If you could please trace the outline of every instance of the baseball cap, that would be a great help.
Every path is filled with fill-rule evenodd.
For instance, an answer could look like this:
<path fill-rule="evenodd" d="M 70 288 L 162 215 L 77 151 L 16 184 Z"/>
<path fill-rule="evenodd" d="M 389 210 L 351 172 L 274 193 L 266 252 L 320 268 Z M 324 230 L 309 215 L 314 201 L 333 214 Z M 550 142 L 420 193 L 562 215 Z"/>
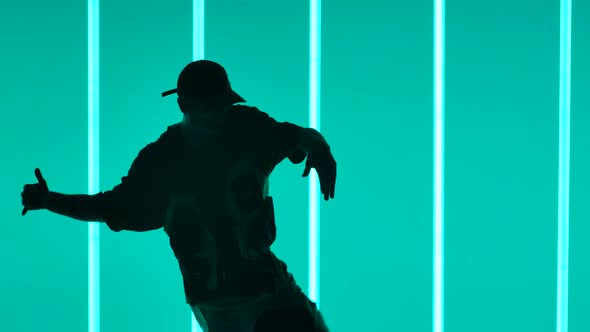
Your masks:
<path fill-rule="evenodd" d="M 192 62 L 185 66 L 178 77 L 177 88 L 166 91 L 162 93 L 162 97 L 176 93 L 180 96 L 186 98 L 206 99 L 215 98 L 221 98 L 229 103 L 245 102 L 245 100 L 232 89 L 228 77 L 226 70 L 218 63 L 208 60 L 198 60 Z"/>

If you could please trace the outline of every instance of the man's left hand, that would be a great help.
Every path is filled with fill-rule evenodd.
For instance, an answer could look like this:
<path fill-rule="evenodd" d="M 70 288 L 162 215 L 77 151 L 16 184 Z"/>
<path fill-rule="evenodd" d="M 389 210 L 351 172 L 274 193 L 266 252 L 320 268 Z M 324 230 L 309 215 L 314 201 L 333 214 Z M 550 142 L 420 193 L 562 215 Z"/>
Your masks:
<path fill-rule="evenodd" d="M 326 144 L 319 143 L 308 154 L 304 171 L 302 175 L 304 177 L 308 176 L 312 167 L 315 168 L 318 174 L 320 183 L 321 190 L 325 200 L 329 200 L 329 198 L 334 198 L 336 178 L 336 162 L 330 150 L 330 147 Z"/>

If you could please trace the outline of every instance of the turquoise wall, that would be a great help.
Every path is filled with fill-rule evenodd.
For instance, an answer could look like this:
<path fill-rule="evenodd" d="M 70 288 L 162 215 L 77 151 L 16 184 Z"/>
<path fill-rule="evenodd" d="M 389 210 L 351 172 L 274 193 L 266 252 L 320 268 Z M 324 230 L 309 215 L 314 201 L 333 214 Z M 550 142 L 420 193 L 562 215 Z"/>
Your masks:
<path fill-rule="evenodd" d="M 559 0 L 499 0 L 492 2 L 446 0 L 445 239 L 445 332 L 491 331 L 555 331 L 556 299 L 559 78 Z M 320 307 L 332 331 L 432 331 L 433 69 L 433 1 L 356 1 L 323 0 L 322 11 L 321 128 L 339 165 L 335 200 L 320 201 L 321 249 Z M 40 167 L 52 191 L 74 194 L 88 192 L 87 2 L 70 0 L 38 1 L 4 3 L 0 12 L 0 95 L 1 99 L 0 144 L 2 167 L 0 254 L 0 331 L 86 331 L 88 323 L 88 224 L 42 211 L 32 211 L 22 218 L 20 196 L 24 184 L 35 182 L 34 167 Z M 174 97 L 161 98 L 161 92 L 175 87 L 178 72 L 192 59 L 192 0 L 145 1 L 133 0 L 100 0 L 100 191 L 116 186 L 141 148 L 182 118 Z M 309 126 L 309 1 L 217 0 L 205 2 L 205 57 L 225 65 L 234 89 L 249 102 L 279 120 Z M 190 331 L 191 313 L 184 301 L 181 275 L 164 231 L 115 233 L 100 224 L 100 323 L 102 331 Z M 590 331 L 590 264 L 590 203 L 590 159 L 587 152 L 590 145 L 590 2 L 573 0 L 569 332 Z M 285 161 L 272 173 L 270 191 L 275 200 L 278 234 L 273 249 L 284 260 L 304 291 L 308 291 L 308 180 L 300 177 L 304 167 Z"/>

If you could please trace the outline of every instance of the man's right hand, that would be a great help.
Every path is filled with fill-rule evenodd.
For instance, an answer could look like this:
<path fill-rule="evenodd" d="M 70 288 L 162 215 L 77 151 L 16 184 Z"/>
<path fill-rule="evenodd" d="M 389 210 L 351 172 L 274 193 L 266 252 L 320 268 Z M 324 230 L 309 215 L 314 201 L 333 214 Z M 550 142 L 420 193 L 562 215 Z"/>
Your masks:
<path fill-rule="evenodd" d="M 46 208 L 49 195 L 49 190 L 47 184 L 45 180 L 42 176 L 39 168 L 35 168 L 35 175 L 39 183 L 33 184 L 29 184 L 25 185 L 22 194 L 21 192 L 23 208 L 22 213 L 23 217 L 29 210 L 37 210 Z"/>

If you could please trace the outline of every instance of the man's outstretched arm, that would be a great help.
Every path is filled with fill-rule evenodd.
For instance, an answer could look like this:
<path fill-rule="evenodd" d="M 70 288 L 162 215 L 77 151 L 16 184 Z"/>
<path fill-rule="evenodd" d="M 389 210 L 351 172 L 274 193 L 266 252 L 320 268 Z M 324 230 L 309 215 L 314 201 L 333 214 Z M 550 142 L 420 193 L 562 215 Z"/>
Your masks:
<path fill-rule="evenodd" d="M 44 194 L 36 195 L 37 204 L 25 204 L 25 210 L 45 209 L 54 213 L 82 221 L 91 222 L 104 222 L 114 231 L 128 230 L 137 231 L 148 231 L 162 227 L 163 203 L 162 198 L 166 193 L 155 193 L 149 190 L 139 191 L 129 185 L 130 181 L 125 176 L 123 182 L 111 190 L 92 195 L 82 194 L 65 194 L 49 191 Z M 30 189 L 25 189 L 25 196 L 33 196 L 26 194 Z"/>
<path fill-rule="evenodd" d="M 22 215 L 24 216 L 30 210 L 37 210 L 46 209 L 55 213 L 83 221 L 104 221 L 103 214 L 102 194 L 94 195 L 67 195 L 49 191 L 47 183 L 43 177 L 39 168 L 36 168 L 35 173 L 38 183 L 25 185 L 21 194 L 23 207 Z"/>
<path fill-rule="evenodd" d="M 44 208 L 52 212 L 78 220 L 90 222 L 104 222 L 115 232 L 126 230 L 141 232 L 157 229 L 163 227 L 163 215 L 167 201 L 163 200 L 165 193 L 139 192 L 128 186 L 126 181 L 110 190 L 92 195 L 70 195 L 54 192 L 49 192 Z"/>
<path fill-rule="evenodd" d="M 74 194 L 70 195 L 54 192 L 49 192 L 45 204 L 45 209 L 58 214 L 78 220 L 92 222 L 92 221 L 101 222 L 105 221 L 104 194 L 100 193 L 94 195 Z"/>
<path fill-rule="evenodd" d="M 122 182 L 110 190 L 92 195 L 78 194 L 70 195 L 49 191 L 47 184 L 39 169 L 34 170 L 39 183 L 25 185 L 22 195 L 23 211 L 23 216 L 30 210 L 46 209 L 52 212 L 78 220 L 104 222 L 114 231 L 128 230 L 137 231 L 147 231 L 163 227 L 163 217 L 167 203 L 166 191 L 162 187 L 151 166 L 156 156 L 152 153 L 153 145 L 151 144 L 142 150 L 134 161 L 127 176 L 122 177 Z"/>

